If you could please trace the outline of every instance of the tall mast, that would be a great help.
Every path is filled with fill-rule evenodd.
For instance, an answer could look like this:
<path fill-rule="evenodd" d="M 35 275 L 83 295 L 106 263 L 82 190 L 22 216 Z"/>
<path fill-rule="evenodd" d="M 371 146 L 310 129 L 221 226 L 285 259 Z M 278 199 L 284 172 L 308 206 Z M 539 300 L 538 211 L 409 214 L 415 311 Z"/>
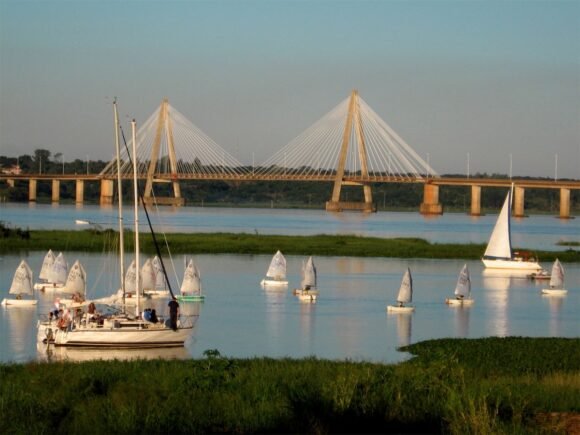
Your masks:
<path fill-rule="evenodd" d="M 137 165 L 136 142 L 136 121 L 133 119 L 131 123 L 132 129 L 132 143 L 133 165 L 133 175 L 134 197 L 134 204 L 135 248 L 136 280 L 136 316 L 139 316 L 140 310 L 140 277 L 139 238 L 139 226 L 138 207 L 139 199 L 137 181 Z"/>
<path fill-rule="evenodd" d="M 118 201 L 119 231 L 119 245 L 120 267 L 120 287 L 122 291 L 123 299 L 123 308 L 125 305 L 125 276 L 124 253 L 124 228 L 122 206 L 123 206 L 122 197 L 122 185 L 121 174 L 120 153 L 119 130 L 118 113 L 116 99 L 113 101 L 114 115 L 115 137 L 116 158 L 117 168 L 117 179 Z"/>

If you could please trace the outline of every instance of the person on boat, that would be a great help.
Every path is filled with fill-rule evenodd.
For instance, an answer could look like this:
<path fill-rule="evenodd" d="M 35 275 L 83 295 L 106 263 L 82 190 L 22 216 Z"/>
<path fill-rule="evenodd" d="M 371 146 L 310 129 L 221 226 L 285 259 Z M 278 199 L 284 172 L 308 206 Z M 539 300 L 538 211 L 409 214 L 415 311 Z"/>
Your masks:
<path fill-rule="evenodd" d="M 151 309 L 147 308 L 148 309 L 145 309 L 142 315 L 143 319 L 148 322 L 151 322 Z"/>
<path fill-rule="evenodd" d="M 177 329 L 177 320 L 179 313 L 179 304 L 175 298 L 174 298 L 168 303 L 170 318 L 170 326 L 175 332 Z"/>
<path fill-rule="evenodd" d="M 150 321 L 153 323 L 158 323 L 158 318 L 156 314 L 156 310 L 154 309 L 151 310 Z"/>

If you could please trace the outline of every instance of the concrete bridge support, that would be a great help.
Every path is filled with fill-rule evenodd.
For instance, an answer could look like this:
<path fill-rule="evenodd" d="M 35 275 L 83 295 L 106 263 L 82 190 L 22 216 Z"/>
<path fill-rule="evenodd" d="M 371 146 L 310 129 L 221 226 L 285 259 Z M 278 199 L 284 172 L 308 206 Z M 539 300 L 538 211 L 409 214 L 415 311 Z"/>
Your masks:
<path fill-rule="evenodd" d="M 570 213 L 570 189 L 562 188 L 560 190 L 560 211 L 559 218 L 564 219 L 569 219 L 571 218 Z"/>
<path fill-rule="evenodd" d="M 37 194 L 37 180 L 32 178 L 29 181 L 29 202 L 36 202 Z"/>
<path fill-rule="evenodd" d="M 431 184 L 424 184 L 424 195 L 423 202 L 420 206 L 420 213 L 427 215 L 438 215 L 442 214 L 442 206 L 439 202 L 439 186 Z"/>
<path fill-rule="evenodd" d="M 60 180 L 54 179 L 52 181 L 52 187 L 51 198 L 52 202 L 54 202 L 58 203 L 60 199 Z"/>
<path fill-rule="evenodd" d="M 513 217 L 525 217 L 524 210 L 524 202 L 525 190 L 523 187 L 515 186 L 514 190 L 513 209 Z"/>
<path fill-rule="evenodd" d="M 15 180 L 13 179 L 7 179 L 6 181 L 9 187 L 14 188 L 15 186 Z"/>
<path fill-rule="evenodd" d="M 109 205 L 113 204 L 114 186 L 114 182 L 111 180 L 101 179 L 100 201 L 100 205 Z"/>
<path fill-rule="evenodd" d="M 473 216 L 481 216 L 481 186 L 473 185 L 471 187 L 471 206 L 470 215 Z"/>
<path fill-rule="evenodd" d="M 82 204 L 84 200 L 84 180 L 77 179 L 76 182 L 76 191 L 75 200 L 76 204 Z"/>

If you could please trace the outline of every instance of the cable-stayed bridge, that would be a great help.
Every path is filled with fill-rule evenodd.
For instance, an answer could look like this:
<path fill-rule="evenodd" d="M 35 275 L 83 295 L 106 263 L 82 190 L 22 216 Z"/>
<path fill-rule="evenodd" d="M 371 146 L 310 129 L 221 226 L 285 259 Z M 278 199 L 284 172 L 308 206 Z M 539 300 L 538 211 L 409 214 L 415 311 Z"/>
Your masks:
<path fill-rule="evenodd" d="M 359 209 L 370 211 L 374 208 L 370 183 L 399 181 L 415 182 L 427 177 L 437 177 L 436 172 L 385 122 L 360 98 L 356 90 L 351 95 L 263 163 L 249 166 L 243 164 L 227 152 L 165 100 L 160 106 L 139 128 L 136 135 L 137 164 L 139 177 L 146 179 L 145 200 L 178 204 L 182 202 L 179 180 L 260 180 L 325 181 L 334 183 L 332 198 L 327 203 L 327 210 Z M 364 192 L 364 203 L 344 202 L 340 200 L 343 185 L 360 185 Z M 173 198 L 159 198 L 154 195 L 153 189 L 156 182 L 173 183 Z M 125 149 L 121 156 L 122 163 L 121 172 L 124 178 L 132 177 L 132 165 Z M 106 178 L 116 178 L 117 164 L 113 161 L 99 174 Z"/>

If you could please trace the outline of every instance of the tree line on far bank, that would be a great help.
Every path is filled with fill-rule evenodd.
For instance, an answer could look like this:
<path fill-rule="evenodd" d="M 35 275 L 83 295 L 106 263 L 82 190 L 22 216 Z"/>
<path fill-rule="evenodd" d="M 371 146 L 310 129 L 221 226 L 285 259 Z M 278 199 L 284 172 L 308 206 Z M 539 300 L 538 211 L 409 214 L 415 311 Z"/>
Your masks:
<path fill-rule="evenodd" d="M 333 184 L 323 182 L 250 181 L 180 181 L 181 192 L 188 206 L 226 206 L 249 207 L 305 208 L 322 209 L 331 196 Z M 100 160 L 77 160 L 65 162 L 62 153 L 51 154 L 48 150 L 38 149 L 34 155 L 22 155 L 17 158 L 0 156 L 0 167 L 4 170 L 18 165 L 22 173 L 67 174 L 95 174 L 101 172 L 108 162 Z M 373 193 L 373 200 L 378 210 L 417 210 L 423 199 L 423 188 L 422 184 L 400 183 L 374 183 L 372 187 Z M 543 213 L 554 213 L 559 211 L 559 189 L 528 189 L 525 193 L 525 210 Z M 469 186 L 441 186 L 440 191 L 440 201 L 446 211 L 469 211 L 471 202 L 471 190 Z M 496 210 L 500 208 L 505 198 L 506 188 L 483 188 L 481 192 L 481 210 Z M 13 188 L 5 184 L 0 186 L 0 200 L 12 202 L 28 202 L 28 182 L 17 182 Z M 63 203 L 74 202 L 76 193 L 75 182 L 60 182 L 60 198 Z M 356 186 L 343 186 L 341 200 L 346 201 L 363 201 L 363 193 L 361 188 Z M 88 203 L 98 203 L 100 192 L 99 183 L 85 183 L 84 201 Z M 37 202 L 50 202 L 52 187 L 50 182 L 38 182 L 37 187 Z M 580 213 L 580 191 L 571 191 L 571 214 Z M 173 196 L 171 184 L 155 185 L 155 195 L 159 197 L 166 196 Z M 473 178 L 509 178 L 504 174 L 478 174 L 473 174 Z M 130 199 L 133 191 L 128 184 L 124 190 L 124 196 Z M 445 177 L 464 177 L 464 174 L 446 174 Z M 529 177 L 517 177 L 523 179 Z"/>

